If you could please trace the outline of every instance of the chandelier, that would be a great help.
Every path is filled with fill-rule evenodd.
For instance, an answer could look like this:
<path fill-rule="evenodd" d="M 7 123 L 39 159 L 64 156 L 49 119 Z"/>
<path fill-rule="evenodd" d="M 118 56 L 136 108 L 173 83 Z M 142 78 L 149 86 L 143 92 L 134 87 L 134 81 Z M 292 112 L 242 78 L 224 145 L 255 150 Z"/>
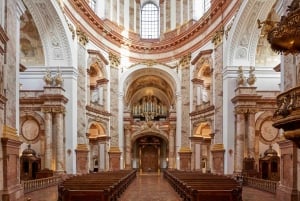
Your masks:
<path fill-rule="evenodd" d="M 278 53 L 282 53 L 287 54 L 291 53 L 292 54 L 300 53 L 300 0 L 293 0 L 290 6 L 288 6 L 287 12 L 287 16 L 282 16 L 280 22 L 272 24 L 273 26 L 269 31 L 267 37 L 268 42 L 272 45 L 271 46 L 272 50 Z"/>

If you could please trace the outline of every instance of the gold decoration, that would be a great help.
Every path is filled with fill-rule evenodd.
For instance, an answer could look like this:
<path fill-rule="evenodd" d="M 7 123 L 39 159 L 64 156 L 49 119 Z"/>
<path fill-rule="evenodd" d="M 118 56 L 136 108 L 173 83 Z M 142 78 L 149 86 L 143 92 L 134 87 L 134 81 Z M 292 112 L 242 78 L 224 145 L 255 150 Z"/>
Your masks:
<path fill-rule="evenodd" d="M 77 33 L 78 40 L 81 45 L 85 46 L 89 41 L 88 37 L 85 32 L 84 32 L 78 27 L 76 30 L 76 35 Z"/>
<path fill-rule="evenodd" d="M 223 151 L 224 149 L 224 145 L 222 144 L 213 144 L 211 150 L 214 151 Z"/>
<path fill-rule="evenodd" d="M 17 134 L 17 130 L 14 128 L 10 127 L 6 125 L 3 125 L 3 138 L 6 138 L 17 141 L 20 141 L 20 139 L 18 135 Z"/>
<path fill-rule="evenodd" d="M 47 86 L 51 86 L 53 82 L 53 77 L 51 76 L 51 72 L 48 70 L 47 70 L 45 75 L 44 78 L 43 78 L 46 85 Z"/>
<path fill-rule="evenodd" d="M 110 153 L 120 153 L 120 151 L 119 147 L 115 146 L 111 146 L 109 150 Z"/>
<path fill-rule="evenodd" d="M 89 151 L 89 148 L 87 144 L 78 144 L 76 150 L 79 151 Z"/>
<path fill-rule="evenodd" d="M 267 24 L 271 27 L 269 31 L 268 30 L 267 39 L 268 41 L 271 45 L 272 50 L 278 53 L 282 53 L 287 54 L 291 53 L 292 54 L 296 53 L 300 53 L 300 33 L 299 29 L 300 25 L 300 0 L 293 0 L 290 6 L 288 6 L 287 12 L 287 16 L 282 16 L 280 22 L 275 22 L 267 20 L 268 21 L 260 22 L 258 19 L 258 28 L 261 28 L 261 24 Z"/>
<path fill-rule="evenodd" d="M 72 34 L 72 38 L 74 41 L 75 35 L 75 30 L 73 26 L 71 25 L 73 24 L 68 23 L 68 27 Z"/>
<path fill-rule="evenodd" d="M 62 87 L 64 79 L 62 77 L 60 70 L 58 70 L 58 71 L 55 77 L 54 76 L 55 86 L 60 87 Z"/>
<path fill-rule="evenodd" d="M 224 29 L 223 25 L 218 31 L 216 31 L 212 38 L 212 42 L 214 45 L 216 47 L 222 43 L 223 41 Z"/>
<path fill-rule="evenodd" d="M 181 153 L 190 153 L 191 151 L 190 147 L 181 147 L 179 151 Z"/>
<path fill-rule="evenodd" d="M 249 72 L 249 78 L 247 79 L 247 83 L 251 86 L 255 84 L 256 78 L 254 74 L 255 69 L 256 68 L 251 66 Z"/>
<path fill-rule="evenodd" d="M 120 58 L 112 53 L 110 52 L 109 51 L 109 56 L 110 66 L 116 68 L 118 68 L 120 64 Z"/>
<path fill-rule="evenodd" d="M 180 59 L 179 64 L 182 68 L 189 68 L 191 59 L 191 53 L 188 54 L 184 56 Z"/>
<path fill-rule="evenodd" d="M 242 66 L 240 66 L 239 65 L 238 69 L 237 73 L 238 71 L 237 84 L 239 86 L 244 86 L 245 84 L 245 75 L 244 77 Z"/>

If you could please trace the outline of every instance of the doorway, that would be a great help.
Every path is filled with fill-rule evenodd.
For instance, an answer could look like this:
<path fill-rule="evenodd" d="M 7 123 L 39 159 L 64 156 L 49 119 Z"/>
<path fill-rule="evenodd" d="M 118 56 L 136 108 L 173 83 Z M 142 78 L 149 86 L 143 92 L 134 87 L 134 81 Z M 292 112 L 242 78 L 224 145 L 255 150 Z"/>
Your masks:
<path fill-rule="evenodd" d="M 141 166 L 142 172 L 157 172 L 158 170 L 158 151 L 158 147 L 155 145 L 149 144 L 147 145 L 143 145 L 145 146 L 141 147 Z"/>

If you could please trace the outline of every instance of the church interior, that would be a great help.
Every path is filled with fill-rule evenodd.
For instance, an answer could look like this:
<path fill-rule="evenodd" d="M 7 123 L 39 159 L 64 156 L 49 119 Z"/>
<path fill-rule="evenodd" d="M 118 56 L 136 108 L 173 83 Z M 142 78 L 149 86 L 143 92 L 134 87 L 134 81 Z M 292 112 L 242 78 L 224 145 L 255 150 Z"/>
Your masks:
<path fill-rule="evenodd" d="M 30 201 L 28 194 L 55 185 L 67 175 L 80 175 L 111 172 L 134 171 L 138 174 L 165 174 L 171 183 L 178 171 L 224 176 L 242 180 L 244 185 L 272 193 L 277 201 L 300 201 L 300 56 L 300 0 L 74 0 L 0 0 L 0 198 L 4 201 Z"/>

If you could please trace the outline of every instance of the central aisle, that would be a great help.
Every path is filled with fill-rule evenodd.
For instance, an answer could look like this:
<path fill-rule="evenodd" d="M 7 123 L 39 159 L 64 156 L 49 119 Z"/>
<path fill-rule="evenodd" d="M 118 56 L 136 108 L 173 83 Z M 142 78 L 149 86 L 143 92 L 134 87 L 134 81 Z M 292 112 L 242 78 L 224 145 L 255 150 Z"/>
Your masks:
<path fill-rule="evenodd" d="M 129 186 L 126 190 L 121 196 L 119 200 L 120 201 L 180 201 L 182 200 L 165 179 L 163 178 L 163 174 L 140 174 L 138 173 L 137 177 Z"/>

